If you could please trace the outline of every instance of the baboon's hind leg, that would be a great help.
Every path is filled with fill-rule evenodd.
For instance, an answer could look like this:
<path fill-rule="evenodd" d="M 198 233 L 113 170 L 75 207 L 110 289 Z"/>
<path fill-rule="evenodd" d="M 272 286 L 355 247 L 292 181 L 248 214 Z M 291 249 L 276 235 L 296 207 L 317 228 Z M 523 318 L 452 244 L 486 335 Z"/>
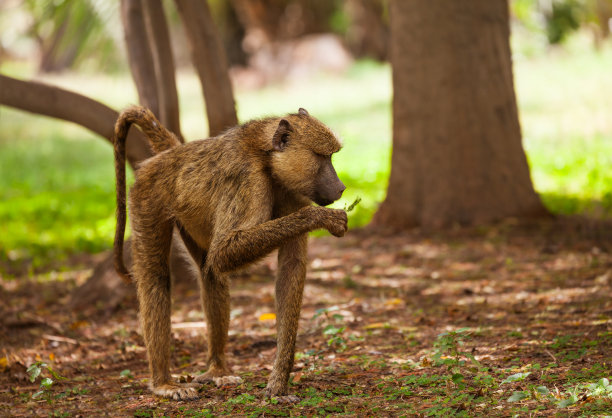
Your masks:
<path fill-rule="evenodd" d="M 193 399 L 198 397 L 197 390 L 191 385 L 181 385 L 172 381 L 170 370 L 171 332 L 171 288 L 169 264 L 169 253 L 172 235 L 173 224 L 158 222 L 154 225 L 143 225 L 137 220 L 133 225 L 133 257 L 134 261 L 133 272 L 135 278 L 140 309 L 140 318 L 144 340 L 147 350 L 151 377 L 150 388 L 155 394 L 177 400 Z"/>

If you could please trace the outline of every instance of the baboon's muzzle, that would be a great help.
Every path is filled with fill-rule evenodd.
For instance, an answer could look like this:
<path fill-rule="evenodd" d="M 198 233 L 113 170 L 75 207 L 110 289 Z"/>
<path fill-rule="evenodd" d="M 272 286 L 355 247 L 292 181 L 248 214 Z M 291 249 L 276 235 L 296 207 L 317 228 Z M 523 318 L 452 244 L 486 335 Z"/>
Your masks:
<path fill-rule="evenodd" d="M 339 179 L 336 175 L 336 181 L 332 184 L 326 184 L 326 187 L 322 187 L 318 189 L 313 200 L 317 204 L 321 206 L 326 206 L 330 204 L 339 199 L 342 195 L 346 187 Z"/>

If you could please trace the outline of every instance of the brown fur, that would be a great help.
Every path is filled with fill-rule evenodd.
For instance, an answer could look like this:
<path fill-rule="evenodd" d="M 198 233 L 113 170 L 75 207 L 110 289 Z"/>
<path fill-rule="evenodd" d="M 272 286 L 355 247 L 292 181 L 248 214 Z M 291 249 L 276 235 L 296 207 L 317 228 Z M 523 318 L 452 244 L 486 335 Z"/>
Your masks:
<path fill-rule="evenodd" d="M 130 283 L 130 275 L 124 264 L 123 257 L 124 234 L 126 223 L 126 203 L 125 140 L 132 124 L 139 126 L 148 139 L 154 153 L 159 153 L 181 144 L 177 136 L 161 125 L 152 112 L 147 108 L 135 106 L 122 111 L 115 125 L 115 136 L 114 145 L 116 180 L 117 206 L 117 224 L 114 245 L 115 255 L 114 253 L 115 269 L 126 282 Z"/>
<path fill-rule="evenodd" d="M 323 227 L 336 236 L 343 236 L 347 229 L 347 217 L 345 211 L 310 205 L 311 200 L 324 206 L 339 198 L 344 188 L 331 165 L 331 156 L 342 146 L 330 129 L 303 110 L 285 117 L 256 120 L 233 128 L 214 138 L 181 144 L 145 109 L 134 107 L 122 113 L 117 121 L 115 147 L 117 179 L 117 231 L 115 243 L 115 260 L 118 271 L 124 276 L 128 274 L 122 262 L 122 249 L 125 224 L 125 137 L 130 123 L 138 124 L 151 139 L 152 146 L 159 154 L 145 161 L 139 168 L 129 201 L 133 248 L 133 277 L 136 282 L 143 330 L 152 375 L 151 386 L 154 393 L 179 399 L 197 397 L 196 389 L 172 383 L 169 369 L 170 355 L 170 277 L 168 258 L 173 226 L 177 226 L 188 249 L 201 270 L 200 289 L 208 327 L 208 371 L 195 381 L 236 382 L 227 366 L 224 352 L 229 324 L 229 286 L 227 273 L 257 260 L 278 247 L 279 268 L 276 283 L 278 352 L 266 391 L 267 396 L 286 396 L 288 380 L 292 367 L 306 268 L 307 233 Z"/>

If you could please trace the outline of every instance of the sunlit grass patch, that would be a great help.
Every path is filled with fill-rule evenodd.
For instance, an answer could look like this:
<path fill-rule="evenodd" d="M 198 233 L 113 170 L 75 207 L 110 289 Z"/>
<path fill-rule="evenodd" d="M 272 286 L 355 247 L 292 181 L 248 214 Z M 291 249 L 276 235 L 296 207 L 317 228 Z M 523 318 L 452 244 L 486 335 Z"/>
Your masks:
<path fill-rule="evenodd" d="M 0 141 L 0 224 L 2 228 L 0 239 L 0 262 L 17 265 L 26 261 L 35 267 L 63 258 L 72 253 L 83 252 L 95 253 L 110 247 L 114 230 L 115 193 L 112 147 L 81 128 L 43 118 L 33 119 L 22 113 L 2 108 L 0 119 L 2 126 L 2 137 Z"/>

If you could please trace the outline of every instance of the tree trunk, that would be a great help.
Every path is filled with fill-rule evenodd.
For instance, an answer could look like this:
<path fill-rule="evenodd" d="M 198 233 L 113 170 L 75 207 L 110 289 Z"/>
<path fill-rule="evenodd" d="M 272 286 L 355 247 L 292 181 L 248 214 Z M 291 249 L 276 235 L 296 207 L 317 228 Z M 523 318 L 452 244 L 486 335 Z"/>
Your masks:
<path fill-rule="evenodd" d="M 509 12 L 506 0 L 474 0 L 466 3 L 440 0 L 412 1 L 392 0 L 391 5 L 391 57 L 393 72 L 393 143 L 392 164 L 387 196 L 374 218 L 374 224 L 398 228 L 418 226 L 436 228 L 456 223 L 464 225 L 484 223 L 507 217 L 538 216 L 546 213 L 532 185 L 526 158 L 521 142 L 521 135 L 513 83 L 512 66 L 509 43 Z"/>
<path fill-rule="evenodd" d="M 144 9 L 145 21 L 147 29 L 149 44 L 151 48 L 157 85 L 157 89 L 159 101 L 159 117 L 161 122 L 171 131 L 177 135 L 182 142 L 184 141 L 181 135 L 179 113 L 179 105 L 175 77 L 175 68 L 170 39 L 169 32 L 161 0 L 147 0 L 142 3 Z"/>
<path fill-rule="evenodd" d="M 0 74 L 0 104 L 30 112 L 44 115 L 72 122 L 82 126 L 105 138 L 111 143 L 114 129 L 114 125 L 118 117 L 118 112 L 94 100 L 70 91 L 36 82 L 18 80 Z M 135 167 L 136 163 L 150 157 L 152 153 L 147 140 L 139 130 L 130 130 L 127 142 L 127 158 L 131 166 Z"/>
<path fill-rule="evenodd" d="M 247 56 L 243 46 L 243 40 L 245 36 L 245 29 L 238 17 L 234 2 L 231 0 L 229 1 L 217 2 L 211 9 L 211 13 L 214 21 L 216 22 L 218 31 L 223 44 L 223 49 L 226 53 L 229 66 L 247 66 Z"/>
<path fill-rule="evenodd" d="M 148 108 L 159 118 L 159 100 L 153 55 L 148 39 L 144 17 L 142 0 L 121 0 L 121 15 L 124 28 L 126 47 L 130 69 L 132 75 L 139 95 L 139 103 Z"/>
<path fill-rule="evenodd" d="M 72 308 L 79 311 L 89 309 L 113 310 L 129 297 L 135 297 L 135 286 L 128 285 L 117 273 L 114 266 L 114 256 L 111 252 L 104 260 L 97 264 L 88 280 L 73 292 L 69 303 Z M 176 280 L 197 282 L 198 270 L 185 247 L 179 234 L 175 228 L 169 259 L 172 281 Z M 126 266 L 131 267 L 131 240 L 127 240 L 124 247 L 124 261 Z"/>
<path fill-rule="evenodd" d="M 177 8 L 185 27 L 193 62 L 201 82 L 206 105 L 207 118 L 209 123 L 209 135 L 214 136 L 237 124 L 237 119 L 231 83 L 229 77 L 227 61 L 206 0 L 175 0 Z"/>
<path fill-rule="evenodd" d="M 599 27 L 601 31 L 601 37 L 606 40 L 610 34 L 610 19 L 612 19 L 612 1 L 608 0 L 596 0 L 596 12 L 598 19 Z"/>
<path fill-rule="evenodd" d="M 146 6 L 150 38 L 147 38 L 142 0 L 122 0 L 122 15 L 126 32 L 126 40 L 130 65 L 140 98 L 140 103 L 154 111 L 175 133 L 180 134 L 178 119 L 178 102 L 174 77 L 174 69 L 167 28 L 160 1 Z M 216 135 L 226 128 L 238 124 L 225 56 L 214 28 L 207 3 L 203 1 L 177 0 L 191 43 L 193 58 L 203 86 L 211 135 Z M 28 111 L 75 122 L 101 135 L 111 141 L 118 113 L 100 103 L 75 93 L 38 83 L 21 81 L 0 75 L 0 103 Z M 72 296 L 71 305 L 75 308 L 96 307 L 101 301 L 106 309 L 113 309 L 127 296 L 133 293 L 133 287 L 124 285 L 114 270 L 111 254 L 96 267 L 91 277 Z M 170 265 L 173 278 L 194 277 L 198 274 L 180 238 L 175 234 L 170 255 Z M 131 129 L 127 141 L 127 158 L 132 167 L 152 155 L 147 139 L 138 129 Z M 130 254 L 126 251 L 126 265 L 130 264 Z"/>
<path fill-rule="evenodd" d="M 388 21 L 385 17 L 386 0 L 346 0 L 344 6 L 345 12 L 349 18 L 350 24 L 347 29 L 346 40 L 349 48 L 355 57 L 368 57 L 383 61 L 388 58 L 389 40 L 389 32 Z"/>
<path fill-rule="evenodd" d="M 39 72 L 42 73 L 47 73 L 58 72 L 64 69 L 58 63 L 59 47 L 66 32 L 69 22 L 68 17 L 62 21 L 49 37 L 48 39 L 44 39 L 39 36 L 35 36 L 38 40 L 40 53 Z"/>

